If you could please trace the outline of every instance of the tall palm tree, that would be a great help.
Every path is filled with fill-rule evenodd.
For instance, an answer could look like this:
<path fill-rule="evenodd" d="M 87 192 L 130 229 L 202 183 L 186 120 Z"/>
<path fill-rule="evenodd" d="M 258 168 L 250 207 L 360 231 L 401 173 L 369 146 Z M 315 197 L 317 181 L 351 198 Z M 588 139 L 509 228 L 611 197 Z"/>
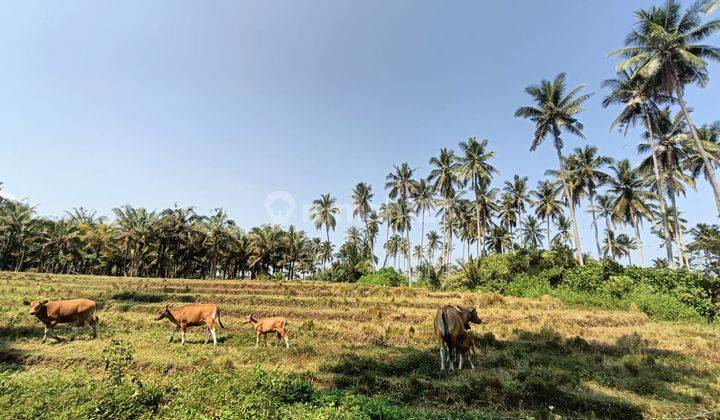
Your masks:
<path fill-rule="evenodd" d="M 630 238 L 627 234 L 621 234 L 617 236 L 615 241 L 617 249 L 616 250 L 618 257 L 620 257 L 624 255 L 627 256 L 629 265 L 632 265 L 631 255 L 631 251 L 638 249 L 638 244 L 635 239 Z"/>
<path fill-rule="evenodd" d="M 439 234 L 436 231 L 432 230 L 427 233 L 427 249 L 429 257 L 430 262 L 434 265 L 434 252 L 442 247 L 442 242 Z"/>
<path fill-rule="evenodd" d="M 479 217 L 479 225 L 481 229 L 480 238 L 482 243 L 481 254 L 485 254 L 485 238 L 490 230 L 493 216 L 499 209 L 498 205 L 496 201 L 496 197 L 499 191 L 497 188 L 491 188 L 487 186 L 482 186 L 479 192 L 479 198 L 476 198 L 476 201 L 472 203 L 472 208 Z"/>
<path fill-rule="evenodd" d="M 359 217 L 365 224 L 368 217 L 372 211 L 371 202 L 374 195 L 372 191 L 372 187 L 368 184 L 361 182 L 354 187 L 352 197 L 354 209 L 353 210 L 353 217 Z"/>
<path fill-rule="evenodd" d="M 516 174 L 511 181 L 506 179 L 503 189 L 506 194 L 506 199 L 510 201 L 505 204 L 513 207 L 514 212 L 517 216 L 517 224 L 520 228 L 517 236 L 518 242 L 521 242 L 520 237 L 522 233 L 522 222 L 526 208 L 526 204 L 529 202 L 527 188 L 528 177 L 522 177 Z"/>
<path fill-rule="evenodd" d="M 513 236 L 509 229 L 502 225 L 495 225 L 492 229 L 485 241 L 487 247 L 497 254 L 500 254 L 509 251 L 513 246 Z"/>
<path fill-rule="evenodd" d="M 571 223 L 569 219 L 568 220 L 562 212 L 555 221 L 555 224 L 557 231 L 556 235 L 552 239 L 551 243 L 556 244 L 571 244 L 573 239 L 571 231 Z"/>
<path fill-rule="evenodd" d="M 563 202 L 557 198 L 560 190 L 556 184 L 547 180 L 538 181 L 536 189 L 530 192 L 532 199 L 532 203 L 535 207 L 535 215 L 539 218 L 545 220 L 546 224 L 546 232 L 549 250 L 551 247 L 550 239 L 551 241 L 550 220 L 558 217 L 562 212 Z"/>
<path fill-rule="evenodd" d="M 465 142 L 461 142 L 459 146 L 463 153 L 458 159 L 458 164 L 459 178 L 463 185 L 470 184 L 472 189 L 475 194 L 475 216 L 476 226 L 475 231 L 476 235 L 477 255 L 480 255 L 482 242 L 481 237 L 484 230 L 481 225 L 481 208 L 480 204 L 482 192 L 491 181 L 493 176 L 498 171 L 488 161 L 494 157 L 495 153 L 491 151 L 487 151 L 488 140 L 478 141 L 475 137 L 471 137 Z"/>
<path fill-rule="evenodd" d="M 604 257 L 610 256 L 614 262 L 616 260 L 616 256 L 622 255 L 621 250 L 619 245 L 614 231 L 606 228 L 605 232 L 605 236 L 603 240 L 602 252 Z"/>
<path fill-rule="evenodd" d="M 645 266 L 643 250 L 643 244 L 640 235 L 639 226 L 643 217 L 650 220 L 652 216 L 652 206 L 650 202 L 654 199 L 654 195 L 647 189 L 647 183 L 638 171 L 630 166 L 629 160 L 625 159 L 617 162 L 610 167 L 614 174 L 609 179 L 609 194 L 613 196 L 614 218 L 618 220 L 629 224 L 633 227 L 641 266 Z"/>
<path fill-rule="evenodd" d="M 542 228 L 538 219 L 532 216 L 528 216 L 522 228 L 522 242 L 523 246 L 527 247 L 528 246 L 533 249 L 537 249 L 542 242 L 545 236 L 542 232 Z"/>
<path fill-rule="evenodd" d="M 602 255 L 597 224 L 596 214 L 594 209 L 597 192 L 599 187 L 606 183 L 607 179 L 607 174 L 601 170 L 604 167 L 611 164 L 614 160 L 610 157 L 599 155 L 597 147 L 593 146 L 585 146 L 581 148 L 575 148 L 573 153 L 568 158 L 568 165 L 573 173 L 572 176 L 583 180 L 582 184 L 587 195 L 588 195 L 597 248 L 599 258 Z"/>
<path fill-rule="evenodd" d="M 444 253 L 443 264 L 445 268 L 449 268 L 450 259 L 453 246 L 453 230 L 456 220 L 463 211 L 463 202 L 461 197 L 463 190 L 456 192 L 453 191 L 450 196 L 444 196 L 437 200 L 438 215 L 442 217 L 442 223 L 445 229 L 444 248 Z"/>
<path fill-rule="evenodd" d="M 437 201 L 441 208 L 437 214 L 442 214 L 445 231 L 443 260 L 443 264 L 447 269 L 450 259 L 450 251 L 452 248 L 452 229 L 454 216 L 458 213 L 459 205 L 459 197 L 456 191 L 456 187 L 459 182 L 458 173 L 458 164 L 457 159 L 453 151 L 446 148 L 441 148 L 438 156 L 431 158 L 429 162 L 432 168 L 428 180 L 433 183 L 433 189 L 440 194 L 442 198 Z"/>
<path fill-rule="evenodd" d="M 416 183 L 413 194 L 413 199 L 412 203 L 415 214 L 421 213 L 420 248 L 424 248 L 424 238 L 425 234 L 424 230 L 425 222 L 425 212 L 434 209 L 434 191 L 430 183 L 426 179 L 422 178 Z"/>
<path fill-rule="evenodd" d="M 640 77 L 633 77 L 633 70 L 629 69 L 617 73 L 616 78 L 605 80 L 602 87 L 611 88 L 611 92 L 602 102 L 603 107 L 620 103 L 625 105 L 619 115 L 613 122 L 610 128 L 623 127 L 626 134 L 629 127 L 641 121 L 645 125 L 647 145 L 651 153 L 653 173 L 654 174 L 657 191 L 665 191 L 663 169 L 658 158 L 653 125 L 653 116 L 657 113 L 658 107 L 655 100 L 671 101 L 672 98 L 662 94 L 657 85 L 657 78 L 647 79 Z M 669 230 L 669 218 L 664 194 L 659 194 L 658 198 L 662 220 L 666 230 Z M 667 256 L 671 268 L 675 268 L 671 240 L 667 237 L 664 242 Z"/>
<path fill-rule="evenodd" d="M 548 135 L 553 139 L 558 159 L 560 175 L 565 191 L 565 195 L 573 225 L 573 235 L 576 257 L 580 265 L 583 265 L 583 259 L 574 207 L 564 172 L 564 159 L 562 154 L 563 142 L 561 135 L 563 131 L 584 138 L 582 125 L 575 116 L 583 110 L 582 105 L 592 94 L 579 94 L 585 85 L 580 85 L 566 94 L 565 73 L 561 73 L 552 81 L 542 80 L 540 84 L 528 86 L 525 90 L 535 102 L 535 106 L 519 107 L 514 116 L 530 119 L 535 125 L 535 134 L 530 150 L 535 151 Z"/>
<path fill-rule="evenodd" d="M 401 201 L 407 201 L 412 196 L 416 183 L 413 179 L 414 171 L 405 161 L 400 166 L 394 165 L 394 171 L 390 173 L 386 176 L 386 181 L 385 188 L 391 191 L 389 193 L 390 198 L 394 199 L 399 197 Z"/>
<path fill-rule="evenodd" d="M 685 258 L 685 248 L 682 230 L 678 224 L 677 193 L 685 193 L 684 183 L 694 188 L 695 184 L 694 178 L 684 173 L 684 162 L 688 157 L 692 145 L 686 134 L 686 123 L 680 114 L 673 116 L 670 110 L 666 109 L 654 112 L 652 120 L 655 129 L 645 135 L 652 135 L 656 138 L 646 144 L 639 144 L 637 150 L 639 154 L 644 154 L 651 150 L 650 142 L 655 148 L 655 154 L 662 182 L 657 185 L 665 188 L 660 190 L 655 188 L 662 205 L 666 193 L 670 198 L 671 202 L 667 217 L 668 223 L 663 223 L 662 230 L 672 234 L 663 236 L 664 241 L 668 243 L 675 239 L 678 251 L 680 264 L 690 268 Z M 652 156 L 640 162 L 639 169 L 644 172 L 649 172 L 656 162 Z M 674 268 L 675 262 L 669 256 L 668 263 L 669 267 Z"/>
<path fill-rule="evenodd" d="M 661 6 L 655 6 L 648 10 L 635 11 L 635 28 L 626 36 L 625 47 L 610 53 L 609 55 L 624 58 L 617 66 L 618 71 L 632 70 L 632 78 L 654 79 L 658 81 L 659 89 L 667 95 L 674 95 L 678 101 L 696 146 L 708 169 L 709 178 L 714 192 L 717 210 L 720 214 L 720 185 L 702 144 L 688 109 L 685 99 L 685 89 L 687 85 L 695 84 L 704 87 L 708 80 L 708 65 L 706 60 L 720 61 L 720 49 L 701 42 L 720 30 L 720 20 L 713 20 L 703 23 L 701 15 L 704 2 L 700 1 L 693 3 L 684 12 L 678 0 L 668 0 Z"/>
<path fill-rule="evenodd" d="M 335 229 L 337 221 L 335 215 L 339 214 L 339 209 L 336 205 L 336 198 L 329 195 L 331 194 L 324 194 L 318 199 L 314 200 L 310 212 L 310 216 L 313 220 L 316 229 L 320 229 L 324 224 L 326 232 L 326 240 L 330 243 L 329 234 L 330 229 Z"/>

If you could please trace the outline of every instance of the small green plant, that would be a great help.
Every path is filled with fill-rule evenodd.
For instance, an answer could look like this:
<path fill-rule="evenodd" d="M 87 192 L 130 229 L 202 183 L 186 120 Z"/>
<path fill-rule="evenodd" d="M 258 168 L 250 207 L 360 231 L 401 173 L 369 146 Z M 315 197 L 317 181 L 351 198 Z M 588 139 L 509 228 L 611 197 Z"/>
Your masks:
<path fill-rule="evenodd" d="M 134 349 L 130 344 L 118 339 L 111 339 L 110 343 L 104 348 L 103 353 L 105 365 L 105 371 L 107 379 L 112 383 L 117 384 L 121 383 L 123 379 L 127 374 L 134 360 Z"/>

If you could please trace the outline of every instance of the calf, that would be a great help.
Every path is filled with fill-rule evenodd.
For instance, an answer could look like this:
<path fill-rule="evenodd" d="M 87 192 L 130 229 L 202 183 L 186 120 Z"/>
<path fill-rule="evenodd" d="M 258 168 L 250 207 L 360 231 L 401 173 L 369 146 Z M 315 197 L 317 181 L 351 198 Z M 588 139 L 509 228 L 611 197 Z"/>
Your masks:
<path fill-rule="evenodd" d="M 477 314 L 476 308 L 472 308 L 449 306 L 443 306 L 436 311 L 436 315 L 434 321 L 435 334 L 438 339 L 440 347 L 440 352 L 441 370 L 445 370 L 445 351 L 449 360 L 451 356 L 457 360 L 457 345 L 459 337 L 466 335 L 466 330 L 470 330 L 470 322 L 478 324 L 483 323 Z M 450 360 L 450 369 L 454 371 L 454 364 Z"/>
<path fill-rule="evenodd" d="M 189 304 L 176 309 L 170 305 L 166 305 L 158 314 L 156 320 L 160 320 L 166 318 L 176 325 L 168 341 L 172 344 L 175 333 L 179 330 L 181 331 L 181 345 L 184 345 L 186 332 L 187 327 L 206 325 L 208 329 L 209 334 L 205 342 L 206 345 L 212 336 L 214 346 L 218 345 L 215 328 L 216 320 L 220 327 L 225 328 L 220 319 L 220 311 L 216 304 Z"/>
<path fill-rule="evenodd" d="M 95 315 L 96 311 L 96 303 L 88 299 L 75 299 L 52 301 L 30 301 L 26 299 L 23 301 L 24 305 L 30 306 L 29 314 L 37 317 L 44 324 L 45 328 L 42 343 L 45 343 L 48 335 L 49 334 L 58 341 L 63 341 L 53 332 L 53 328 L 58 324 L 65 323 L 75 323 L 75 329 L 72 339 L 76 338 L 80 328 L 88 323 L 92 328 L 92 338 L 97 338 L 97 325 L 99 318 Z"/>
<path fill-rule="evenodd" d="M 263 335 L 265 343 L 268 347 L 267 338 L 267 334 L 276 333 L 276 346 L 280 339 L 283 338 L 288 349 L 289 347 L 289 343 L 286 330 L 287 320 L 285 317 L 268 317 L 259 319 L 255 319 L 253 314 L 251 314 L 247 323 L 250 323 L 256 334 L 256 348 L 259 347 L 259 339 L 260 335 Z"/>
<path fill-rule="evenodd" d="M 461 370 L 463 363 L 463 355 L 465 355 L 470 364 L 471 368 L 474 369 L 474 365 L 471 356 L 475 355 L 475 340 L 472 333 L 467 333 L 459 336 L 456 347 L 456 351 L 459 352 L 459 362 L 458 369 Z"/>

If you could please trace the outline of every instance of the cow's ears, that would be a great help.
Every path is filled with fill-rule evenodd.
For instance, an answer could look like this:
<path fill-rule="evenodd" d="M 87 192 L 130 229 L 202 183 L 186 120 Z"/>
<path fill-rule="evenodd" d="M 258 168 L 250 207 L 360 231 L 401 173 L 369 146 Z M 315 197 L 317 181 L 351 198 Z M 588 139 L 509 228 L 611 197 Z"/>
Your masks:
<path fill-rule="evenodd" d="M 23 300 L 23 305 L 29 306 L 30 305 L 30 301 L 26 299 Z"/>
<path fill-rule="evenodd" d="M 170 310 L 172 307 L 172 305 L 168 304 L 167 303 L 165 308 L 166 310 Z"/>
<path fill-rule="evenodd" d="M 47 304 L 48 302 L 48 300 L 43 300 L 43 301 L 39 303 L 42 305 Z"/>

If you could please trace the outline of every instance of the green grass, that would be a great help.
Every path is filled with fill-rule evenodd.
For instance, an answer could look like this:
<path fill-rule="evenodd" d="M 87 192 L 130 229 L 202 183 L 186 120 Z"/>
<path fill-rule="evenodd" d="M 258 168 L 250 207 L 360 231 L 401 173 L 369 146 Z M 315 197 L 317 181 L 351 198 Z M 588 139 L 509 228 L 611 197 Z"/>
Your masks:
<path fill-rule="evenodd" d="M 242 418 L 419 418 L 531 416 L 614 417 L 626 418 L 691 416 L 720 408 L 720 331 L 716 325 L 693 322 L 657 322 L 638 311 L 568 308 L 558 299 L 543 295 L 536 299 L 504 297 L 496 294 L 431 292 L 425 290 L 307 282 L 289 282 L 172 280 L 0 273 L 0 409 L 7 418 L 50 416 L 81 418 L 95 417 Z M 479 343 L 476 370 L 440 374 L 432 328 L 434 309 L 445 303 L 475 305 L 486 324 L 472 327 Z M 99 338 L 91 341 L 87 332 L 74 342 L 39 344 L 43 329 L 20 302 L 25 298 L 91 297 L 100 304 Z M 172 326 L 152 319 L 156 311 L 167 303 L 179 305 L 189 301 L 218 303 L 227 329 L 220 331 L 218 348 L 202 345 L 206 337 L 200 327 L 190 331 L 187 346 L 166 343 Z M 289 317 L 290 351 L 279 347 L 255 349 L 255 337 L 243 322 L 251 312 L 260 315 L 283 315 Z M 70 336 L 70 327 L 58 327 L 61 336 Z"/>

